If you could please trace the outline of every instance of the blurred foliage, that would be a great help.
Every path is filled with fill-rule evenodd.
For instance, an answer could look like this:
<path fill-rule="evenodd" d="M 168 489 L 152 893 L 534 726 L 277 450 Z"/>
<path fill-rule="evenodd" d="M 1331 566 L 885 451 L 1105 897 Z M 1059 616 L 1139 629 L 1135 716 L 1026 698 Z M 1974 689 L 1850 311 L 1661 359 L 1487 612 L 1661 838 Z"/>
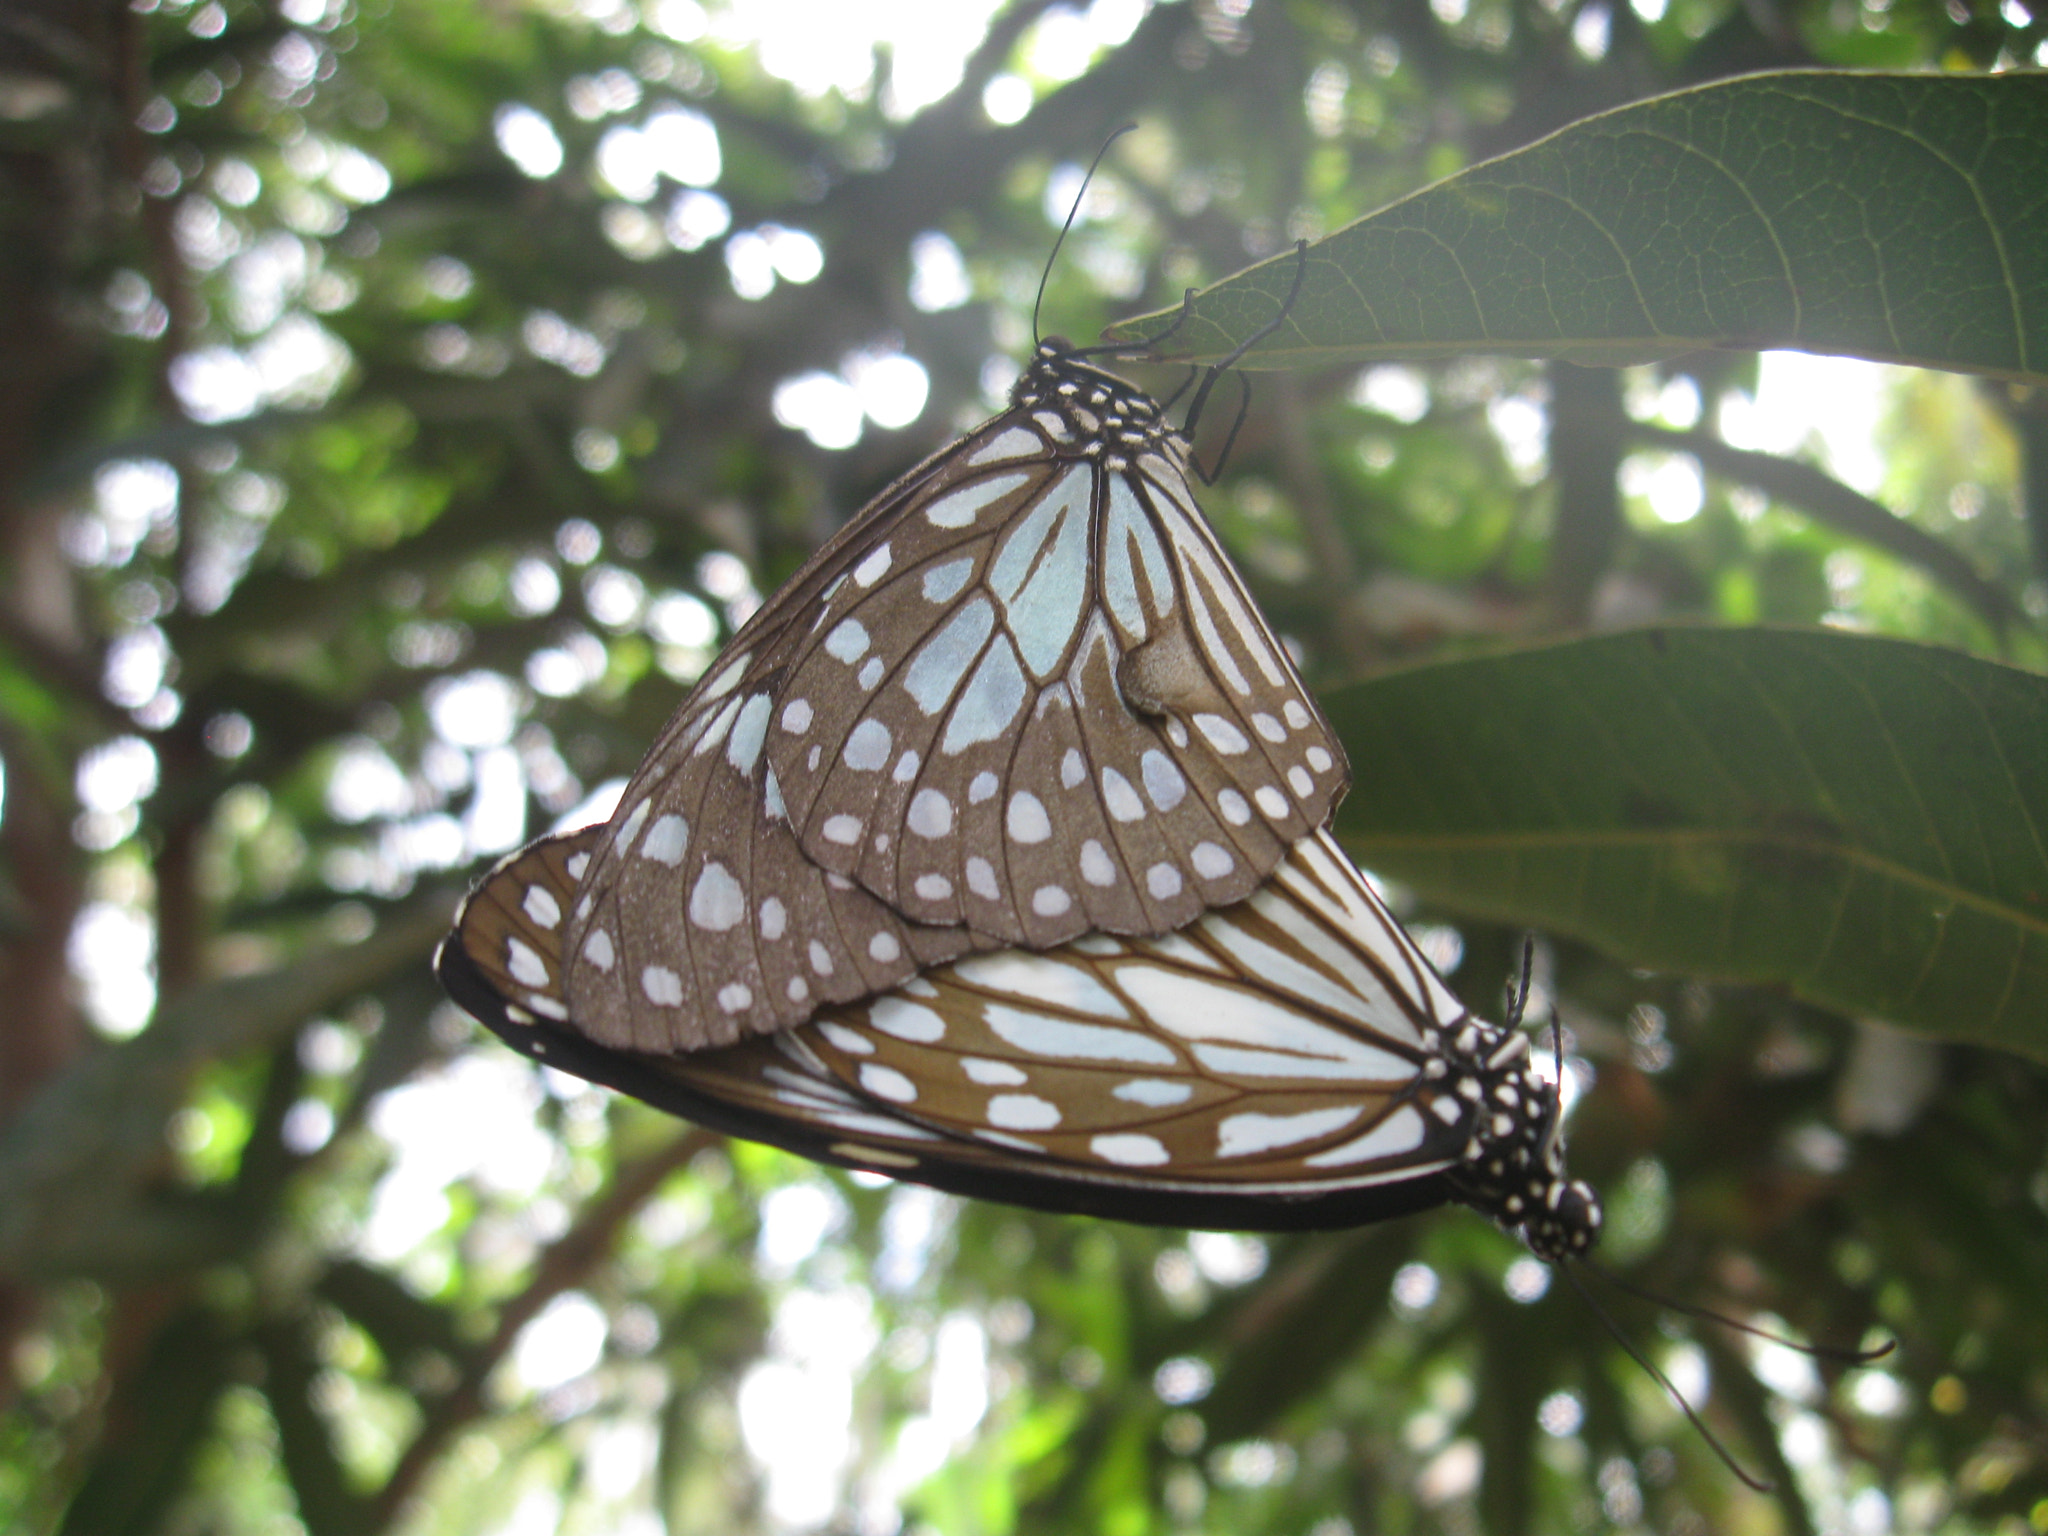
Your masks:
<path fill-rule="evenodd" d="M 1874 994 L 1697 942 L 1639 967 L 1622 859 L 1580 908 L 1493 871 L 1436 876 L 1474 807 L 1451 811 L 1411 870 L 1376 803 L 1345 824 L 1436 906 L 1403 900 L 1456 986 L 1491 1012 L 1531 917 L 1544 927 L 1532 1017 L 1560 1014 L 1574 1049 L 1573 1165 L 1610 1198 L 1609 1260 L 1633 1281 L 1831 1343 L 1900 1339 L 1881 1368 L 1853 1373 L 1618 1299 L 1608 1304 L 1778 1493 L 1746 1492 L 1556 1278 L 1466 1213 L 1270 1242 L 1049 1218 L 820 1171 L 529 1069 L 438 998 L 425 959 L 467 871 L 624 774 L 728 631 L 873 491 L 996 405 L 1031 337 L 1033 289 L 1082 163 L 1131 119 L 1049 281 L 1042 324 L 1083 337 L 1605 108 L 1763 68 L 1919 68 L 1965 77 L 2042 62 L 2048 16 L 2027 0 L 1260 1 L 906 6 L 664 0 L 13 1 L 0 15 L 0 660 L 0 1524 L 27 1532 L 669 1530 L 1377 1532 L 2048 1531 L 2048 1081 L 2030 1060 L 1956 1042 L 1991 1038 L 2039 1053 L 2040 1025 L 1960 981 L 1921 1037 L 1822 1010 L 1910 997 L 1920 886 L 1946 854 L 1983 853 L 1977 898 L 2023 957 L 2040 949 L 2041 627 L 2048 570 L 2048 398 L 2038 386 L 1894 370 L 1878 386 L 1712 350 L 1611 371 L 1493 356 L 1264 373 L 1211 514 L 1381 782 L 1423 748 L 1541 788 L 1589 761 L 1588 797 L 1625 785 L 1659 727 L 1618 662 L 1644 635 L 1554 645 L 1576 631 L 1689 623 L 1829 625 L 1837 634 L 1693 636 L 1748 648 L 1798 752 L 1876 786 L 1875 758 L 1783 647 L 1852 646 L 1865 690 L 1902 684 L 1886 655 L 1916 655 L 2013 756 L 2009 797 L 1940 806 L 1926 847 L 1874 791 L 1850 865 L 1893 838 L 1896 888 L 1819 946 L 1838 979 L 1871 958 Z M 1720 810 L 1767 824 L 1778 745 L 1731 705 L 1622 804 L 1674 807 L 1714 750 L 1757 759 Z M 1758 418 L 1773 373 L 1874 428 L 1875 462 Z M 1899 783 L 1976 795 L 1987 755 L 1912 710 Z M 1551 739 L 1528 680 L 1543 668 L 1579 739 Z M 1994 225 L 2037 217 L 2023 165 Z M 1585 718 L 1627 705 L 1619 754 Z"/>

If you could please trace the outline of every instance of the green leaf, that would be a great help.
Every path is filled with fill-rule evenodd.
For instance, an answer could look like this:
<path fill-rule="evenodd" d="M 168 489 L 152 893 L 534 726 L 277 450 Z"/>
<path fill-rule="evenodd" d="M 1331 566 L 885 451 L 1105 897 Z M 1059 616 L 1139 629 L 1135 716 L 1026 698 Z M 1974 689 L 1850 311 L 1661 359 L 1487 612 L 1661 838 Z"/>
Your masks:
<path fill-rule="evenodd" d="M 2048 169 L 2048 80 L 2035 73 L 1980 77 L 1790 72 L 1737 78 L 1641 102 L 1576 123 L 1529 147 L 1468 169 L 1354 223 L 1310 247 L 1299 298 L 1278 330 L 1253 350 L 1246 365 L 1275 367 L 1486 352 L 1612 364 L 1645 361 L 1705 348 L 1792 348 L 2033 380 L 2048 378 L 2048 208 L 2039 190 Z M 1207 289 L 1165 350 L 1177 359 L 1214 360 L 1273 317 L 1294 283 L 1297 257 L 1289 250 Z M 1179 313 L 1170 309 L 1117 326 L 1122 339 L 1156 333 Z"/>
<path fill-rule="evenodd" d="M 1393 674 L 1336 694 L 1329 712 L 1351 755 L 1355 782 L 1336 824 L 1361 861 L 1464 910 L 1580 936 L 1635 965 L 1788 987 L 1800 997 L 1849 1013 L 1876 1015 L 1931 1034 L 2048 1057 L 2048 679 L 1913 643 L 1818 631 L 1654 629 Z"/>

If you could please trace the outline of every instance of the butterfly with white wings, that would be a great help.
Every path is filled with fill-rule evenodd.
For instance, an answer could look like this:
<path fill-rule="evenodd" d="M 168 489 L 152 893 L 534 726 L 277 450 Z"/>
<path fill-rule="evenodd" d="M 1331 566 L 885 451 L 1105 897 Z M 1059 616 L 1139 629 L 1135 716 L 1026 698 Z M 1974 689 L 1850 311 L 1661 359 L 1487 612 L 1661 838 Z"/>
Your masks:
<path fill-rule="evenodd" d="M 560 1019 L 568 974 L 560 922 L 602 828 L 544 839 L 495 868 L 471 897 L 438 965 L 448 991 L 516 1050 L 708 1126 L 826 1161 L 1012 1203 L 1144 1223 L 1244 1230 L 1349 1227 L 1458 1200 L 1521 1232 L 1535 1252 L 1554 1261 L 1587 1253 L 1601 1227 L 1598 1197 L 1564 1172 L 1555 1092 L 1532 1071 L 1528 1036 L 1478 1021 L 1458 1002 L 1326 830 L 1302 838 L 1253 895 L 1161 937 L 1090 934 L 1043 952 L 1009 949 L 960 957 L 874 996 L 822 1008 L 807 1025 L 724 1048 L 679 1053 L 612 1048 Z"/>

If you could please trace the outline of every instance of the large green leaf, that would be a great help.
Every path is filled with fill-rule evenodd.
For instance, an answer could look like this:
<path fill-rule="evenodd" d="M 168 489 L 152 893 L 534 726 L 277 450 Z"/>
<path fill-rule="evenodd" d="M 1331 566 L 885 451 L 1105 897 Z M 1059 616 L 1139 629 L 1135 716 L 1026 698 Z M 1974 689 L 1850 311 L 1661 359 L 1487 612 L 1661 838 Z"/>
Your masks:
<path fill-rule="evenodd" d="M 1362 861 L 1468 911 L 1582 936 L 1636 965 L 1787 986 L 1802 998 L 1941 1035 L 2048 1056 L 2048 679 L 1918 644 L 1821 631 L 1655 629 L 1398 673 L 1344 690 L 1327 702 L 1352 758 L 1355 782 L 1337 826 Z"/>
<path fill-rule="evenodd" d="M 1353 360 L 1491 352 L 1607 363 L 1642 361 L 1708 347 L 1793 348 L 2036 380 L 2048 371 L 2048 77 L 2030 73 L 1985 77 L 1789 72 L 1738 78 L 1644 101 L 1579 122 L 1529 147 L 1471 168 L 1353 223 L 1311 247 L 1299 297 L 1283 325 L 1253 351 L 1247 365 L 1276 367 Z M 1297 258 L 1290 250 L 1207 289 L 1164 349 L 1180 359 L 1214 359 L 1271 319 L 1294 283 Z M 1124 338 L 1157 333 L 1176 310 L 1122 324 Z"/>

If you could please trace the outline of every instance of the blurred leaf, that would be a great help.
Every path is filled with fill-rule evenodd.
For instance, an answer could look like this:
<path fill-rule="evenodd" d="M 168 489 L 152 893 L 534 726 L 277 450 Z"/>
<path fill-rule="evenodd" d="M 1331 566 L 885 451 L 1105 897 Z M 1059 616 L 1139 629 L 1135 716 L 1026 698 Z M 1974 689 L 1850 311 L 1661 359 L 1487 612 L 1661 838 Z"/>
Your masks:
<path fill-rule="evenodd" d="M 1791 348 L 2037 380 L 2048 378 L 2048 208 L 2037 192 L 2048 149 L 2048 83 L 2033 73 L 1980 77 L 1789 72 L 1726 81 L 1658 97 L 1578 122 L 1532 146 L 1481 164 L 1377 212 L 1312 245 L 1299 298 L 1278 330 L 1247 361 L 1272 367 L 1489 352 L 1616 364 L 1670 357 L 1706 347 Z M 1294 283 L 1297 257 L 1289 250 L 1203 291 L 1167 351 L 1176 358 L 1212 361 L 1270 320 Z M 1121 338 L 1154 334 L 1179 314 L 1172 308 L 1117 325 Z"/>
<path fill-rule="evenodd" d="M 1890 640 L 1823 632 L 1656 629 L 1402 672 L 1342 691 L 1327 702 L 1352 758 L 1354 784 L 1338 828 L 1362 861 L 1459 908 L 1583 936 L 1630 964 L 1788 987 L 1802 998 L 1939 1035 L 2048 1056 L 2048 679 L 1949 652 Z"/>

